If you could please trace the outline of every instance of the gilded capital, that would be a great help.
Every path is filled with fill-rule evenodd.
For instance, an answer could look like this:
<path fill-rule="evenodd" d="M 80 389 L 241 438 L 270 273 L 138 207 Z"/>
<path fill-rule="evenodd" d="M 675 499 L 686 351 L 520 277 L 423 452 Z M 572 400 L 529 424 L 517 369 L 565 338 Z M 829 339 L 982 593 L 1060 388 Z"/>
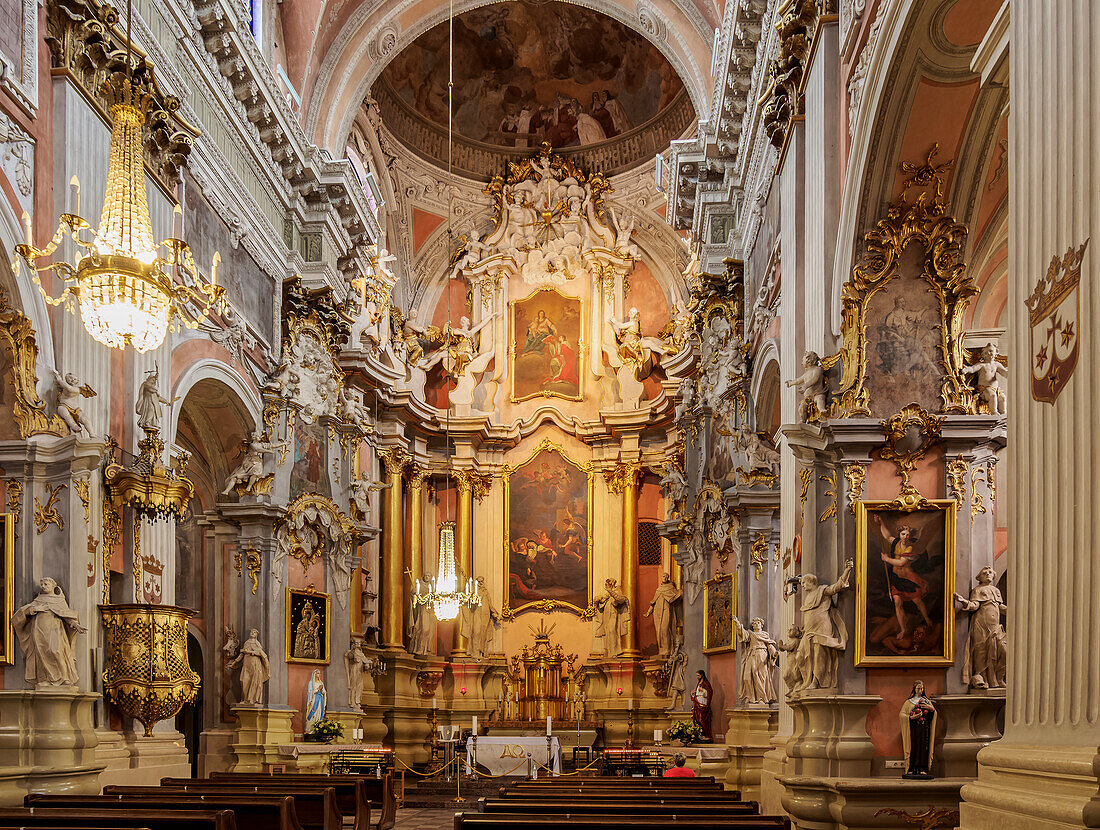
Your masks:
<path fill-rule="evenodd" d="M 481 501 L 487 495 L 491 487 L 491 476 L 468 469 L 460 469 L 452 471 L 452 476 L 460 493 L 470 492 L 476 501 Z"/>
<path fill-rule="evenodd" d="M 632 462 L 619 462 L 612 467 L 604 470 L 604 476 L 609 488 L 612 493 L 621 494 L 629 487 L 636 488 L 640 481 L 642 471 L 640 462 L 634 461 Z"/>
<path fill-rule="evenodd" d="M 400 476 L 410 460 L 410 456 L 403 448 L 397 447 L 390 447 L 379 452 L 379 457 L 382 461 L 388 476 Z"/>
<path fill-rule="evenodd" d="M 428 474 L 428 470 L 414 463 L 410 463 L 405 473 L 409 487 L 413 489 L 418 489 L 422 487 Z"/>

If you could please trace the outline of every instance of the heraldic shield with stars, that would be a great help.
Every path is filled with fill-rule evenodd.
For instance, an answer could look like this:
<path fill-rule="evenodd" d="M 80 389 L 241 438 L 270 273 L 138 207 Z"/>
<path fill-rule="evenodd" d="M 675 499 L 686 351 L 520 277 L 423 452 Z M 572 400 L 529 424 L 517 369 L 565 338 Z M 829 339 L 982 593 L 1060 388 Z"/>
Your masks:
<path fill-rule="evenodd" d="M 1077 363 L 1079 351 L 1079 292 L 1081 265 L 1089 241 L 1087 238 L 1079 247 L 1069 247 L 1062 257 L 1053 257 L 1044 276 L 1039 279 L 1033 292 L 1027 299 L 1031 337 L 1031 353 L 1032 395 L 1035 400 L 1053 404 L 1071 376 Z"/>

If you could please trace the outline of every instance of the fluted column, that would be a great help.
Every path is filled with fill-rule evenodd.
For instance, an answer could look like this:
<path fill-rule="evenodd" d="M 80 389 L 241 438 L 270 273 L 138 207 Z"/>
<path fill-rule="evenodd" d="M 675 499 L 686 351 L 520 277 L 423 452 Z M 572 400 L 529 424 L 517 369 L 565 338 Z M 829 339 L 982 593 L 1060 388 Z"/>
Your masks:
<path fill-rule="evenodd" d="M 408 578 L 405 583 L 403 593 L 406 618 L 411 620 L 411 593 L 416 581 L 424 577 L 423 540 L 424 502 L 426 470 L 415 465 L 410 465 L 407 478 L 406 533 L 405 543 Z"/>
<path fill-rule="evenodd" d="M 473 567 L 472 546 L 472 530 L 473 520 L 472 509 L 475 474 L 467 470 L 455 470 L 454 475 L 457 492 L 455 542 L 456 569 L 460 587 L 472 576 Z M 454 629 L 452 657 L 468 657 L 469 636 L 461 623 L 456 623 Z"/>
<path fill-rule="evenodd" d="M 619 464 L 606 474 L 610 489 L 621 496 L 622 508 L 621 543 L 621 589 L 630 604 L 631 620 L 623 645 L 623 657 L 637 657 L 640 653 L 637 648 L 636 628 L 639 611 L 637 591 L 638 545 L 638 487 L 641 474 L 640 466 L 636 461 Z"/>
<path fill-rule="evenodd" d="M 1007 473 L 1003 490 L 1008 500 L 1008 674 L 1004 737 L 979 752 L 978 780 L 962 789 L 961 828 L 1002 830 L 1100 827 L 1100 663 L 1096 645 L 1100 638 L 1100 576 L 1094 519 L 1100 509 L 1096 461 L 1100 438 L 1096 401 L 1100 393 L 1100 293 L 1096 283 L 1100 238 L 1100 126 L 1095 105 L 1100 76 L 1095 43 L 1100 34 L 1100 6 L 1091 0 L 1033 3 L 1012 0 L 1011 25 L 999 15 L 977 55 L 995 54 L 1000 30 L 1009 40 L 1008 72 L 1010 76 L 1008 284 L 1009 350 Z M 996 84 L 997 64 L 989 58 L 984 72 Z"/>
<path fill-rule="evenodd" d="M 385 524 L 381 558 L 382 582 L 381 610 L 379 623 L 384 644 L 387 648 L 402 649 L 404 641 L 404 615 L 403 566 L 404 562 L 403 539 L 403 470 L 409 459 L 408 453 L 399 448 L 390 448 L 379 453 L 385 469 L 387 488 L 384 492 L 384 520 Z"/>

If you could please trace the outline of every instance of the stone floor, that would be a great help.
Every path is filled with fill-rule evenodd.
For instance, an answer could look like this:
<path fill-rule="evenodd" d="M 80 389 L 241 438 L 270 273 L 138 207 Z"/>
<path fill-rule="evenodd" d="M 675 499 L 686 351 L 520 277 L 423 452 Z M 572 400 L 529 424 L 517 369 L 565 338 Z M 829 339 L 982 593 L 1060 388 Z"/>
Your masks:
<path fill-rule="evenodd" d="M 451 830 L 454 826 L 454 811 L 445 809 L 400 808 L 397 813 L 395 830 Z"/>

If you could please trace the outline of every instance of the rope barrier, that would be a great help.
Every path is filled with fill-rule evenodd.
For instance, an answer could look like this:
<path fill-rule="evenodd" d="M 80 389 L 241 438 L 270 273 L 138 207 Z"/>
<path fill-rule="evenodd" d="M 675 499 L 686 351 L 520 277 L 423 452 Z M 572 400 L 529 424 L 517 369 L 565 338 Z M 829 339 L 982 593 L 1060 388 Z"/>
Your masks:
<path fill-rule="evenodd" d="M 529 761 L 535 767 L 557 777 L 566 777 L 575 776 L 596 766 L 600 763 L 600 759 L 596 758 L 590 763 L 569 773 L 555 773 L 551 767 L 540 762 L 529 756 L 521 759 L 517 765 L 510 770 L 500 774 L 484 773 L 479 771 L 472 763 L 468 763 L 456 752 L 453 758 L 440 766 L 424 772 L 419 772 L 394 753 L 392 757 L 395 764 L 399 764 L 403 769 L 425 780 L 435 777 L 443 773 L 453 765 L 465 764 L 471 776 L 486 779 L 496 779 L 510 777 L 518 770 L 527 765 Z M 461 770 L 456 768 L 456 774 L 461 775 Z"/>

